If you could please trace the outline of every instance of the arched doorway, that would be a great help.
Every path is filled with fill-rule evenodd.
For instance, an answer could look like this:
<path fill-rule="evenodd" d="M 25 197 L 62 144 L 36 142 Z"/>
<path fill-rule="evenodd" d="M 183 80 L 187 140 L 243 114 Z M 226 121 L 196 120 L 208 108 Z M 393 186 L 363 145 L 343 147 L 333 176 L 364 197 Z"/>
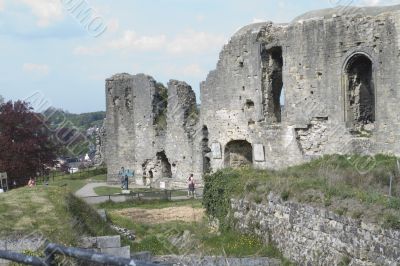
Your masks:
<path fill-rule="evenodd" d="M 163 178 L 172 178 L 171 164 L 170 164 L 166 155 L 164 151 L 162 151 L 156 154 L 158 162 L 159 161 L 161 176 Z"/>
<path fill-rule="evenodd" d="M 361 129 L 365 125 L 374 123 L 375 119 L 375 91 L 373 77 L 373 65 L 371 59 L 364 54 L 355 54 L 348 61 L 345 68 L 345 118 L 348 125 L 357 130 Z"/>
<path fill-rule="evenodd" d="M 227 167 L 238 168 L 243 166 L 252 165 L 253 161 L 253 154 L 252 145 L 248 142 L 245 140 L 235 140 L 230 142 L 225 146 L 224 159 L 225 167 Z"/>

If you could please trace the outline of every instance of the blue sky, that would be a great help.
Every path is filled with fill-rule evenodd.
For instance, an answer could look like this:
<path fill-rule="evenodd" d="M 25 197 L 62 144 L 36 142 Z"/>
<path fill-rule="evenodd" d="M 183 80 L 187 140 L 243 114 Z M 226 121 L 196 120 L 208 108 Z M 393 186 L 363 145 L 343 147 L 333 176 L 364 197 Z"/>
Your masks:
<path fill-rule="evenodd" d="M 332 7 L 350 2 L 355 5 L 384 5 L 400 3 L 392 0 L 196 0 L 29 0 L 0 0 L 0 95 L 7 99 L 24 99 L 38 92 L 51 105 L 73 112 L 87 112 L 105 109 L 104 88 L 104 80 L 118 72 L 145 73 L 164 83 L 171 79 L 186 80 L 198 94 L 200 82 L 205 79 L 208 72 L 215 68 L 221 48 L 239 28 L 250 23 L 261 21 L 288 22 L 300 14 L 315 9 Z M 83 17 L 77 18 L 80 11 L 90 7 L 90 16 L 82 22 Z"/>

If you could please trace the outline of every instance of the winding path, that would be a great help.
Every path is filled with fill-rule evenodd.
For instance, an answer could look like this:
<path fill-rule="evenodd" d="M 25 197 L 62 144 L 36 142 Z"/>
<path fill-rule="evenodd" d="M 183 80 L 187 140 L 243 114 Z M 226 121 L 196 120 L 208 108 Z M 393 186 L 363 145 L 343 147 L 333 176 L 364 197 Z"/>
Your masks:
<path fill-rule="evenodd" d="M 104 182 L 99 182 L 101 183 L 89 183 L 87 184 L 76 192 L 75 195 L 81 198 L 99 196 L 95 193 L 94 189 L 98 187 L 118 187 L 117 185 L 113 186 L 108 184 Z"/>

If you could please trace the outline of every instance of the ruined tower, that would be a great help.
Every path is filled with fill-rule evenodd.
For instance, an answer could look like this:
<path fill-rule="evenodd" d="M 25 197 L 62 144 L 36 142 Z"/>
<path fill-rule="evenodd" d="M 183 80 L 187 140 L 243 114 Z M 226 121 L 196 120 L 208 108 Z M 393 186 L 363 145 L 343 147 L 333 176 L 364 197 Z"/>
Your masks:
<path fill-rule="evenodd" d="M 216 69 L 211 71 L 201 86 L 201 103 L 200 114 L 195 109 L 195 97 L 190 87 L 183 82 L 171 81 L 167 89 L 168 95 L 167 106 L 157 106 L 164 89 L 157 89 L 157 84 L 152 78 L 142 75 L 132 76 L 125 74 L 117 75 L 107 81 L 107 116 L 106 129 L 108 138 L 106 155 L 110 179 L 122 165 L 128 165 L 138 172 L 156 168 L 157 163 L 164 162 L 162 177 L 168 176 L 173 180 L 184 180 L 186 173 L 195 172 L 198 177 L 205 173 L 225 167 L 237 167 L 250 164 L 255 167 L 276 169 L 305 162 L 326 154 L 366 154 L 387 153 L 400 155 L 399 92 L 400 77 L 399 68 L 400 58 L 399 54 L 400 6 L 365 8 L 342 7 L 306 13 L 287 24 L 275 24 L 271 22 L 253 24 L 240 29 L 222 49 Z M 160 121 L 166 123 L 157 130 Z"/>

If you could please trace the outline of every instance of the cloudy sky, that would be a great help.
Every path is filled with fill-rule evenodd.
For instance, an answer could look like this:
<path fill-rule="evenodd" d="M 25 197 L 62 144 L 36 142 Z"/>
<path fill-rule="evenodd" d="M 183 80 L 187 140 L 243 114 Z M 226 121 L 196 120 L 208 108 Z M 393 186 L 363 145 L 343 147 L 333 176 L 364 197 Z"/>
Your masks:
<path fill-rule="evenodd" d="M 222 46 L 237 29 L 249 23 L 270 20 L 276 22 L 288 22 L 300 14 L 310 10 L 330 7 L 351 2 L 355 5 L 395 4 L 400 2 L 391 0 L 0 0 L 0 94 L 7 99 L 24 99 L 33 94 L 41 97 L 48 103 L 71 112 L 87 112 L 105 109 L 104 90 L 104 80 L 115 73 L 121 72 L 150 74 L 156 79 L 165 83 L 171 78 L 187 81 L 198 92 L 200 83 L 210 70 L 214 69 Z"/>

